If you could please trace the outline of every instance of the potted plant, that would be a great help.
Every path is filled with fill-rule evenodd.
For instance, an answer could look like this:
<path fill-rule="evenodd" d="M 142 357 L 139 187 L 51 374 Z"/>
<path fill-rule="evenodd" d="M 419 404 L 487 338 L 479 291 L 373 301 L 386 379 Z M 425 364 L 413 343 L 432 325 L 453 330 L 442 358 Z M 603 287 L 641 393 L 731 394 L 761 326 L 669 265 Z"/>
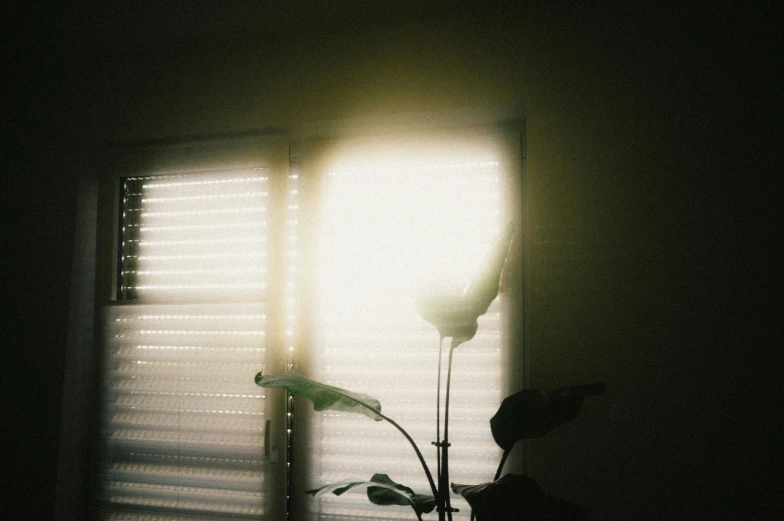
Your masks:
<path fill-rule="evenodd" d="M 435 478 L 415 441 L 402 426 L 382 413 L 379 401 L 367 395 L 320 383 L 295 372 L 272 375 L 257 374 L 254 381 L 264 388 L 282 388 L 294 395 L 311 401 L 316 411 L 333 410 L 362 414 L 376 421 L 387 421 L 407 439 L 419 461 L 429 484 L 431 494 L 419 494 L 381 473 L 374 474 L 369 480 L 348 479 L 308 491 L 313 496 L 329 493 L 340 495 L 357 488 L 365 488 L 368 499 L 374 504 L 410 506 L 420 521 L 423 515 L 436 511 L 439 521 L 452 521 L 450 490 L 463 496 L 472 508 L 472 517 L 480 521 L 507 521 L 515 519 L 548 520 L 586 520 L 589 512 L 581 507 L 546 495 L 534 481 L 523 475 L 508 474 L 501 476 L 507 458 L 514 445 L 521 440 L 541 437 L 556 426 L 576 419 L 585 397 L 602 394 L 605 387 L 603 383 L 565 387 L 549 391 L 524 389 L 504 399 L 490 422 L 493 438 L 503 451 L 493 482 L 474 485 L 452 484 L 449 479 L 449 407 L 453 350 L 474 337 L 478 327 L 478 317 L 484 314 L 499 292 L 499 286 L 514 228 L 511 222 L 499 236 L 486 265 L 462 291 L 456 291 L 437 287 L 421 293 L 417 299 L 417 308 L 420 316 L 435 326 L 440 335 L 436 427 L 437 460 Z M 441 355 L 446 337 L 450 339 L 448 354 L 443 422 L 440 417 L 441 405 Z"/>

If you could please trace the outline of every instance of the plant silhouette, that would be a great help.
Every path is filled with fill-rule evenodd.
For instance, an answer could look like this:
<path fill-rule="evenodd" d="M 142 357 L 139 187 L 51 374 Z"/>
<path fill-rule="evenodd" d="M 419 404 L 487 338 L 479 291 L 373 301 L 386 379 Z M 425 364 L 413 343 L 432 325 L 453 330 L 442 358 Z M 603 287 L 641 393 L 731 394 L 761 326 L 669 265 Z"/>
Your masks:
<path fill-rule="evenodd" d="M 581 507 L 546 495 L 536 483 L 526 476 L 511 474 L 501 476 L 507 457 L 516 443 L 522 440 L 541 437 L 558 425 L 572 421 L 577 417 L 585 397 L 603 394 L 605 383 L 572 386 L 548 391 L 524 389 L 504 399 L 499 409 L 490 421 L 493 438 L 504 451 L 493 482 L 474 485 L 451 484 L 449 480 L 449 411 L 452 361 L 455 348 L 473 338 L 478 328 L 478 317 L 485 314 L 500 290 L 500 281 L 515 226 L 510 222 L 499 236 L 486 263 L 462 291 L 437 286 L 424 290 L 417 298 L 417 309 L 421 317 L 435 326 L 439 333 L 439 359 L 436 425 L 437 466 L 435 478 L 414 439 L 395 421 L 383 414 L 380 402 L 370 396 L 323 384 L 294 372 L 272 375 L 256 374 L 255 383 L 266 388 L 282 388 L 294 395 L 311 401 L 316 411 L 333 410 L 362 414 L 376 421 L 387 421 L 405 437 L 417 456 L 429 485 L 432 495 L 418 494 L 408 487 L 395 482 L 386 474 L 376 473 L 368 481 L 349 479 L 307 491 L 312 497 L 328 493 L 340 495 L 354 489 L 365 488 L 369 501 L 378 505 L 399 505 L 412 507 L 418 520 L 422 521 L 423 515 L 436 510 L 439 521 L 452 521 L 450 490 L 463 496 L 472 508 L 472 517 L 479 521 L 510 521 L 516 519 L 563 521 L 588 519 L 588 511 Z M 448 355 L 442 438 L 441 405 L 441 355 L 445 338 L 451 338 Z"/>

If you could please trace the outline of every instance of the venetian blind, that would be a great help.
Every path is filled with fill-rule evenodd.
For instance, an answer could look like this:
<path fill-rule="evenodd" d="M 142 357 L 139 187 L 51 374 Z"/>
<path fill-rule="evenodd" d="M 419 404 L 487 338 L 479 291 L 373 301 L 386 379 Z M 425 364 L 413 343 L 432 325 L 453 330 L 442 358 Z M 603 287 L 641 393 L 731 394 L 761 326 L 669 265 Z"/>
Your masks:
<path fill-rule="evenodd" d="M 107 309 L 106 322 L 107 345 L 105 402 L 107 452 L 105 476 L 106 518 L 113 520 L 228 519 L 237 520 L 264 518 L 268 503 L 268 433 L 269 406 L 264 390 L 254 384 L 253 375 L 264 369 L 268 340 L 268 176 L 264 169 L 241 170 L 125 179 L 123 183 L 118 302 Z"/>
<path fill-rule="evenodd" d="M 451 284 L 462 287 L 481 264 L 505 219 L 506 180 L 494 150 L 467 142 L 403 143 L 393 146 L 374 144 L 346 148 L 329 163 L 324 181 L 317 244 L 316 310 L 311 350 L 312 376 L 329 384 L 369 394 L 379 399 L 385 413 L 408 430 L 425 454 L 435 477 L 435 432 L 438 332 L 417 315 L 415 304 L 417 289 L 429 283 Z M 450 429 L 450 475 L 453 482 L 478 483 L 491 480 L 500 454 L 491 437 L 488 422 L 500 402 L 503 370 L 501 352 L 499 306 L 497 300 L 481 320 L 476 338 L 458 348 L 454 357 Z M 314 488 L 346 478 L 368 479 L 375 473 L 383 473 L 420 493 L 431 494 L 413 450 L 397 431 L 384 422 L 373 422 L 362 416 L 330 411 L 316 414 L 309 433 L 308 487 Z M 407 507 L 381 507 L 370 504 L 362 491 L 311 500 L 311 520 L 413 519 L 413 512 Z M 452 504 L 461 510 L 454 519 L 469 519 L 469 506 L 459 497 Z"/>

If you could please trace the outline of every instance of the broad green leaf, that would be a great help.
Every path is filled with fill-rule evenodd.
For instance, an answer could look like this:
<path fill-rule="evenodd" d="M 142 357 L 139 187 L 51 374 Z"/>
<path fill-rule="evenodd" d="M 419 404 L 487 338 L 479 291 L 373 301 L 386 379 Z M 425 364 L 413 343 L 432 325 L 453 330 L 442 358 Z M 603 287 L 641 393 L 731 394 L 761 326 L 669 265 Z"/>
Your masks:
<path fill-rule="evenodd" d="M 311 401 L 316 411 L 335 410 L 361 414 L 378 421 L 384 419 L 378 414 L 382 411 L 380 402 L 376 399 L 364 394 L 356 393 L 308 379 L 302 375 L 294 372 L 288 372 L 278 375 L 263 376 L 261 372 L 255 376 L 256 385 L 267 388 L 283 388 L 295 395 Z"/>
<path fill-rule="evenodd" d="M 572 421 L 578 416 L 584 397 L 603 394 L 605 387 L 604 382 L 594 384 L 565 387 L 547 392 L 533 389 L 525 389 L 504 399 L 499 409 L 490 421 L 492 435 L 499 446 L 505 450 L 510 450 L 518 440 L 536 438 L 542 436 L 558 425 Z"/>
<path fill-rule="evenodd" d="M 499 293 L 501 274 L 506 260 L 514 229 L 514 225 L 511 221 L 498 237 L 495 245 L 482 269 L 471 280 L 465 289 L 436 285 L 422 290 L 417 297 L 417 309 L 421 317 L 435 326 L 442 337 L 451 337 L 455 346 L 471 339 L 476 333 L 478 325 L 477 319 L 486 312 L 489 306 Z"/>
<path fill-rule="evenodd" d="M 477 521 L 508 521 L 518 519 L 525 519 L 529 521 L 585 521 L 590 513 L 582 507 L 545 495 L 539 486 L 530 478 L 520 475 L 508 474 L 496 481 L 477 485 L 464 485 L 452 484 L 452 490 L 465 498 L 476 515 Z"/>
<path fill-rule="evenodd" d="M 422 513 L 431 512 L 435 507 L 435 499 L 428 495 L 417 494 L 411 489 L 403 485 L 396 483 L 385 474 L 374 474 L 369 481 L 353 479 L 348 479 L 312 490 L 306 492 L 314 497 L 330 492 L 336 495 L 340 495 L 355 488 L 362 487 L 367 487 L 367 496 L 372 503 L 378 505 L 392 505 L 411 506 L 419 518 Z"/>

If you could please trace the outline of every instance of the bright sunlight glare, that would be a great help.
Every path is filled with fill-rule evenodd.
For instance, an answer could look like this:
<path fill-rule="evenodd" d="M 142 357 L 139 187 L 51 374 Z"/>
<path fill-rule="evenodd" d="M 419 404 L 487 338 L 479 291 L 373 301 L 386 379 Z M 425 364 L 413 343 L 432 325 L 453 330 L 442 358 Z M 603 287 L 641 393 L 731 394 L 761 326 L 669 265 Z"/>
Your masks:
<path fill-rule="evenodd" d="M 459 146 L 451 143 L 441 146 L 373 145 L 351 148 L 336 154 L 328 172 L 326 199 L 321 220 L 319 252 L 319 291 L 321 308 L 331 314 L 348 316 L 366 315 L 367 320 L 384 313 L 397 314 L 406 309 L 412 310 L 416 291 L 425 284 L 434 283 L 464 286 L 483 260 L 498 231 L 501 211 L 499 165 L 492 150 Z M 378 309 L 380 294 L 391 309 Z"/>

